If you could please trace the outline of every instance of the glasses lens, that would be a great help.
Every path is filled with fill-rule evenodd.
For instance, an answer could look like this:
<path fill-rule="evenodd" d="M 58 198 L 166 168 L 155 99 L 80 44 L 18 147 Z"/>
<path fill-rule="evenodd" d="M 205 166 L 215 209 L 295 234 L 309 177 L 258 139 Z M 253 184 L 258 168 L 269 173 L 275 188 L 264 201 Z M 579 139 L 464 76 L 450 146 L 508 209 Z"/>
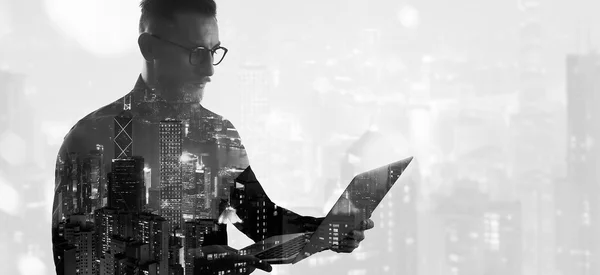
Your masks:
<path fill-rule="evenodd" d="M 205 50 L 201 49 L 194 49 L 190 54 L 190 62 L 192 65 L 196 65 L 201 64 L 204 59 L 206 55 L 206 54 Z"/>
<path fill-rule="evenodd" d="M 213 54 L 213 65 L 218 65 L 224 58 L 227 51 L 226 50 L 226 49 L 221 47 L 216 49 L 215 50 Z"/>
<path fill-rule="evenodd" d="M 193 65 L 197 65 L 202 63 L 211 53 L 211 51 L 204 49 L 196 49 L 190 53 L 190 63 Z M 216 49 L 212 53 L 212 64 L 215 65 L 219 64 L 224 58 L 224 57 L 227 52 L 228 51 L 224 48 L 221 47 Z"/>

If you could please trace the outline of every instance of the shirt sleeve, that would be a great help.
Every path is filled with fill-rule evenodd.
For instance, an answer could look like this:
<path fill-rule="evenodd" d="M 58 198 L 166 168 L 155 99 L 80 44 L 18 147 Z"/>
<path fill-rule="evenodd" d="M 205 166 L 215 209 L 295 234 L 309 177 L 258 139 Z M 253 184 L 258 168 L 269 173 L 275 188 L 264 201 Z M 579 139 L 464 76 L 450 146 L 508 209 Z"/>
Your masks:
<path fill-rule="evenodd" d="M 243 162 L 248 164 L 244 171 L 238 174 L 235 181 L 235 185 L 230 193 L 230 204 L 241 221 L 233 224 L 243 233 L 256 242 L 260 241 L 273 236 L 285 234 L 290 234 L 315 231 L 324 218 L 317 218 L 309 216 L 303 216 L 292 211 L 284 208 L 271 201 L 256 176 L 252 169 L 246 152 L 240 137 L 231 122 L 228 121 L 224 124 L 232 129 L 236 136 L 244 152 L 245 159 Z"/>

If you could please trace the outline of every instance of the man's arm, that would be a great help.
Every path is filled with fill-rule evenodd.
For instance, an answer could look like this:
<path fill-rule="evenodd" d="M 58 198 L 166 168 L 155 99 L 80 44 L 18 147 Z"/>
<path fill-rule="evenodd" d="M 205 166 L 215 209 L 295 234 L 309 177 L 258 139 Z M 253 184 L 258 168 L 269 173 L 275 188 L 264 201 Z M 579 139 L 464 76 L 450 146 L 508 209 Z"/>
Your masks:
<path fill-rule="evenodd" d="M 285 234 L 290 234 L 315 231 L 318 226 L 324 218 L 317 218 L 310 216 L 304 216 L 277 205 L 269 199 L 264 190 L 256 178 L 250 166 L 248 166 L 245 171 L 240 174 L 237 179 L 237 187 L 232 194 L 231 204 L 236 209 L 236 213 L 244 223 L 236 223 L 235 226 L 249 237 L 255 241 L 259 241 L 273 236 Z"/>
<path fill-rule="evenodd" d="M 231 206 L 235 209 L 238 216 L 243 222 L 233 224 L 243 233 L 256 242 L 261 241 L 270 237 L 285 234 L 290 234 L 308 232 L 314 232 L 324 219 L 324 217 L 319 217 L 303 216 L 284 208 L 278 206 L 269 199 L 252 170 L 245 150 L 242 145 L 244 152 L 244 163 L 248 164 L 247 168 L 237 176 L 235 186 L 230 194 L 231 198 L 230 200 Z M 361 221 L 360 225 L 343 238 L 337 247 L 327 248 L 339 253 L 349 253 L 356 249 L 364 238 L 364 231 L 373 228 L 375 223 L 370 219 Z M 239 135 L 231 123 L 227 120 L 225 125 L 233 129 L 234 138 L 239 139 Z"/>
<path fill-rule="evenodd" d="M 272 236 L 315 231 L 318 226 L 324 218 L 320 217 L 305 216 L 301 215 L 277 205 L 270 200 L 251 168 L 247 154 L 242 144 L 242 155 L 245 159 L 240 162 L 248 164 L 244 171 L 237 176 L 236 183 L 231 193 L 231 206 L 235 209 L 237 216 L 244 222 L 233 224 L 243 233 L 256 242 L 261 241 Z M 239 135 L 230 121 L 224 119 L 224 129 L 230 129 L 230 137 L 236 139 L 240 139 Z"/>

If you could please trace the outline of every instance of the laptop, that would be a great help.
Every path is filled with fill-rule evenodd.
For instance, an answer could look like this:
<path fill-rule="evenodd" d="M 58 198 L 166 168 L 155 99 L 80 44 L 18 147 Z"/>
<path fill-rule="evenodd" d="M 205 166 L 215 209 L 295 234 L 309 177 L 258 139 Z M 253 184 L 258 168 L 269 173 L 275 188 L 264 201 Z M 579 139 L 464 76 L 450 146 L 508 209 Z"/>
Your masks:
<path fill-rule="evenodd" d="M 314 254 L 330 248 L 337 248 L 340 242 L 346 235 L 359 226 L 360 222 L 370 218 L 373 212 L 410 163 L 414 157 L 409 157 L 356 175 L 321 223 L 314 232 L 297 233 L 274 236 L 240 249 L 240 254 L 251 255 L 271 264 L 294 264 Z"/>

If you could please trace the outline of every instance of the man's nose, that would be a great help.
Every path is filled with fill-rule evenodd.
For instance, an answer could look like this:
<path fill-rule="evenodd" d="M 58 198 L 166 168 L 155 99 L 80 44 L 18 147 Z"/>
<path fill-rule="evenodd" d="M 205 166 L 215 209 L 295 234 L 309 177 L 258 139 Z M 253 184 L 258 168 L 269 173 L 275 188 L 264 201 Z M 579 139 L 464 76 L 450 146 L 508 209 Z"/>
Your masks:
<path fill-rule="evenodd" d="M 207 76 L 212 76 L 214 73 L 214 69 L 213 60 L 212 58 L 209 54 L 201 63 L 196 66 L 196 72 L 198 75 Z"/>

